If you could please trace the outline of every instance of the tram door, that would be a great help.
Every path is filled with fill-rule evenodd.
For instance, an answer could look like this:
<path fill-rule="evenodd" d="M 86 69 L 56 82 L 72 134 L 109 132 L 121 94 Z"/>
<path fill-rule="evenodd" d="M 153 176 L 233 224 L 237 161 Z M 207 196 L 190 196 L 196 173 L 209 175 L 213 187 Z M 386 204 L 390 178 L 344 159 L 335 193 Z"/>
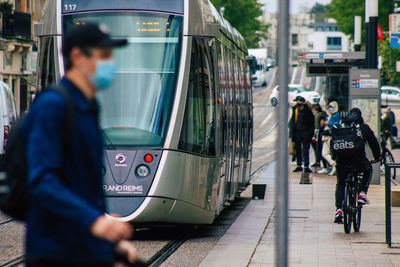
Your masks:
<path fill-rule="evenodd" d="M 220 125 L 219 137 L 220 143 L 220 168 L 221 170 L 219 184 L 217 205 L 217 209 L 222 208 L 224 203 L 228 200 L 227 191 L 227 185 L 229 177 L 228 162 L 228 152 L 229 148 L 228 137 L 228 109 L 227 88 L 228 82 L 227 74 L 226 55 L 225 48 L 221 42 L 217 41 L 218 49 L 217 57 L 218 61 L 218 66 L 219 90 L 217 90 L 217 97 L 221 99 L 221 103 L 218 111 L 220 115 L 219 117 Z M 219 213 L 220 209 L 216 211 Z"/>
<path fill-rule="evenodd" d="M 227 177 L 227 186 L 226 190 L 227 194 L 227 198 L 230 200 L 234 200 L 234 144 L 235 140 L 234 123 L 234 90 L 233 73 L 232 54 L 231 50 L 226 48 L 225 51 L 226 51 L 227 73 L 226 77 L 227 77 L 227 104 L 227 144 L 228 142 L 227 159 L 226 163 L 227 165 L 227 169 L 226 173 Z"/>
<path fill-rule="evenodd" d="M 247 63 L 246 66 L 246 81 L 247 81 L 246 85 L 247 105 L 247 109 L 248 111 L 246 120 L 248 121 L 248 130 L 247 128 L 248 137 L 247 141 L 248 143 L 248 151 L 247 160 L 246 167 L 247 165 L 246 172 L 246 179 L 247 179 L 246 183 L 250 181 L 251 166 L 252 158 L 253 135 L 253 100 L 252 95 L 251 76 L 251 72 L 250 67 Z"/>
<path fill-rule="evenodd" d="M 246 178 L 247 157 L 248 151 L 248 130 L 247 132 L 248 126 L 248 121 L 246 118 L 248 117 L 247 112 L 248 114 L 247 104 L 246 106 L 247 100 L 245 82 L 245 64 L 242 59 L 240 61 L 240 102 L 241 104 L 240 123 L 242 125 L 241 140 L 241 157 L 240 168 L 241 186 L 243 190 L 247 183 Z"/>
<path fill-rule="evenodd" d="M 233 62 L 234 62 L 234 119 L 234 133 L 235 131 L 234 145 L 234 190 L 233 194 L 235 194 L 237 188 L 238 188 L 240 181 L 240 160 L 241 150 L 240 146 L 241 140 L 241 129 L 240 116 L 241 112 L 240 101 L 240 93 L 239 70 L 240 72 L 238 61 L 239 59 L 237 55 L 235 54 Z"/>

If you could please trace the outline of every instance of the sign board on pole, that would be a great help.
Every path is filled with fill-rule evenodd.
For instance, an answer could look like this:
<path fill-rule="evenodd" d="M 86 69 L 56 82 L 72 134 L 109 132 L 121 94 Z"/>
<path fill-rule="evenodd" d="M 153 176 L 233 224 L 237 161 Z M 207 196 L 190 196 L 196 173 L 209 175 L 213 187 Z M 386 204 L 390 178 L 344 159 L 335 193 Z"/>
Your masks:
<path fill-rule="evenodd" d="M 390 43 L 390 47 L 393 48 L 400 48 L 400 14 L 390 14 L 389 17 L 389 25 Z"/>
<path fill-rule="evenodd" d="M 378 69 L 349 69 L 349 106 L 358 108 L 362 111 L 362 115 L 365 122 L 372 129 L 376 136 L 380 136 L 380 74 Z M 371 184 L 380 184 L 379 165 L 374 167 L 373 175 Z M 372 153 L 368 150 L 367 151 L 368 156 L 371 157 Z"/>

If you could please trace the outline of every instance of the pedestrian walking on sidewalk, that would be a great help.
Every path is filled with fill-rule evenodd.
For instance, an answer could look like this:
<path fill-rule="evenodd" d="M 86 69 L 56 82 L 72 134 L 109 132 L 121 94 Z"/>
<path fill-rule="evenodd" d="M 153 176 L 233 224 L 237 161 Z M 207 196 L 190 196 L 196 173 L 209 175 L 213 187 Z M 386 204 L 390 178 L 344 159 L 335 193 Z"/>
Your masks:
<path fill-rule="evenodd" d="M 60 90 L 64 90 L 63 94 L 56 90 L 45 90 L 34 102 L 24 122 L 23 129 L 26 134 L 28 173 L 28 184 L 30 195 L 30 205 L 27 221 L 26 252 L 26 266 L 113 266 L 113 250 L 115 246 L 126 253 L 130 261 L 134 262 L 136 258 L 136 251 L 132 244 L 126 240 L 131 237 L 133 230 L 130 224 L 113 219 L 105 214 L 105 201 L 102 185 L 102 170 L 103 142 L 98 120 L 98 107 L 95 97 L 97 92 L 109 87 L 115 74 L 115 66 L 112 60 L 113 48 L 127 44 L 126 39 L 111 39 L 109 34 L 95 24 L 90 23 L 73 26 L 63 39 L 63 51 L 66 73 L 59 83 Z M 73 131 L 69 131 L 68 124 L 72 121 Z"/>
<path fill-rule="evenodd" d="M 309 166 L 309 151 L 310 145 L 314 132 L 314 117 L 304 98 L 300 96 L 297 96 L 294 101 L 296 101 L 296 105 L 292 108 L 293 110 L 291 120 L 291 129 L 290 131 L 292 140 L 294 140 L 296 153 L 297 165 L 293 172 L 299 172 L 303 171 L 304 166 L 304 172 L 308 173 L 312 172 Z"/>
<path fill-rule="evenodd" d="M 385 140 L 389 139 L 392 135 L 392 125 L 390 116 L 390 112 L 388 111 L 386 111 L 383 118 L 382 117 L 381 127 L 381 131 Z"/>
<path fill-rule="evenodd" d="M 335 169 L 336 164 L 334 160 L 332 159 L 330 151 L 331 131 L 333 126 L 335 125 L 339 125 L 341 120 L 340 113 L 339 115 L 338 108 L 338 103 L 335 101 L 333 101 L 329 103 L 327 107 L 328 111 L 327 112 L 328 116 L 325 120 L 321 120 L 321 127 L 323 127 L 322 140 L 323 144 L 322 147 L 322 157 L 328 162 L 331 167 L 331 171 L 330 169 L 329 173 L 327 169 L 323 169 L 317 172 L 320 173 L 328 173 L 328 175 L 335 175 L 336 173 L 336 167 Z"/>
<path fill-rule="evenodd" d="M 393 111 L 392 111 L 390 107 L 388 107 L 387 110 L 390 114 L 390 119 L 392 127 L 392 135 L 393 137 L 397 137 L 398 135 L 398 130 L 396 124 L 395 115 Z"/>
<path fill-rule="evenodd" d="M 362 150 L 359 152 L 359 155 L 341 156 L 333 154 L 333 156 L 337 163 L 336 170 L 337 168 L 337 180 L 335 194 L 336 213 L 334 220 L 335 223 L 342 223 L 343 216 L 342 207 L 344 199 L 345 189 L 346 184 L 347 170 L 352 168 L 356 168 L 358 172 L 363 173 L 361 184 L 361 190 L 358 197 L 358 202 L 362 204 L 368 204 L 367 193 L 372 176 L 372 166 L 365 154 L 365 142 L 368 144 L 372 151 L 373 155 L 373 162 L 378 162 L 381 156 L 380 149 L 378 141 L 373 132 L 368 125 L 364 123 L 362 116 L 361 110 L 357 108 L 352 108 L 347 116 L 343 121 L 344 124 L 349 125 L 358 125 L 361 131 L 361 135 L 364 142 Z"/>
<path fill-rule="evenodd" d="M 314 127 L 315 127 L 313 139 L 311 144 L 314 151 L 315 157 L 315 163 L 310 167 L 321 167 L 321 162 L 322 160 L 323 168 L 326 169 L 327 167 L 327 161 L 323 158 L 322 157 L 322 150 L 323 142 L 322 144 L 321 126 L 320 122 L 326 118 L 327 114 L 324 112 L 319 104 L 313 104 L 312 107 L 312 111 L 315 117 L 314 122 L 315 120 Z"/>

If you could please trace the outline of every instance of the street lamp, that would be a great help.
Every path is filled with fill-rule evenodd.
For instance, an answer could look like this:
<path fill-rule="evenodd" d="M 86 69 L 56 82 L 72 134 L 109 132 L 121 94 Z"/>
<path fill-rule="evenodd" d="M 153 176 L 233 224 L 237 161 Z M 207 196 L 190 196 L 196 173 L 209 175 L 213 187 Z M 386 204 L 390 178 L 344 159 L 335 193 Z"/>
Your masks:
<path fill-rule="evenodd" d="M 361 16 L 355 16 L 354 19 L 354 50 L 356 51 L 360 51 L 361 49 Z"/>
<path fill-rule="evenodd" d="M 377 41 L 378 19 L 378 0 L 365 0 L 365 10 L 366 32 L 366 68 L 370 68 L 375 69 L 377 68 Z"/>

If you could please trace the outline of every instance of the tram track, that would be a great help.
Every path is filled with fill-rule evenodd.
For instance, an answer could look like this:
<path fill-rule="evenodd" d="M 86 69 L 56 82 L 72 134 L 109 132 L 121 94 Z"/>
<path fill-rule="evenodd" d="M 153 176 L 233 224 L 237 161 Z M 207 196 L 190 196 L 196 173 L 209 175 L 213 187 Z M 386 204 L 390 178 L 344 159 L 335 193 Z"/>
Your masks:
<path fill-rule="evenodd" d="M 23 256 L 20 256 L 0 266 L 1 267 L 18 267 L 22 265 L 25 261 L 25 255 L 21 255 Z"/>
<path fill-rule="evenodd" d="M 182 234 L 175 239 L 169 242 L 160 250 L 155 253 L 151 258 L 144 262 L 144 266 L 151 267 L 155 267 L 159 266 L 164 262 L 181 246 L 195 233 L 197 227 L 195 227 L 189 231 Z M 25 255 L 22 255 L 0 266 L 1 267 L 16 267 L 20 266 L 25 263 Z M 136 266 L 134 263 L 130 266 Z"/>
<path fill-rule="evenodd" d="M 9 223 L 14 221 L 14 219 L 8 219 L 8 220 L 1 222 L 0 221 L 0 226 L 5 225 Z"/>
<path fill-rule="evenodd" d="M 146 261 L 145 266 L 151 267 L 155 267 L 159 266 L 164 262 L 181 246 L 193 235 L 197 228 L 195 226 L 193 230 L 188 232 L 189 233 L 184 233 L 176 239 L 167 243 L 164 247 L 153 255 L 150 259 Z"/>

